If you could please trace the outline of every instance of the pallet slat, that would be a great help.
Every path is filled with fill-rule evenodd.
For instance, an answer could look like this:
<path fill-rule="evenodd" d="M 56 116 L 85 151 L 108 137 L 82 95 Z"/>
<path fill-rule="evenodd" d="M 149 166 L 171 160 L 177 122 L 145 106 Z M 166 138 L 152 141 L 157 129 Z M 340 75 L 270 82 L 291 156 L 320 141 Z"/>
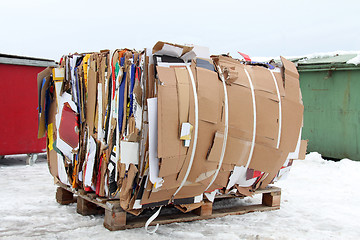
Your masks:
<path fill-rule="evenodd" d="M 104 227 L 112 231 L 144 227 L 149 215 L 144 215 L 134 216 L 125 212 L 120 206 L 119 200 L 101 198 L 92 193 L 86 193 L 82 191 L 77 191 L 60 183 L 56 195 L 57 202 L 61 204 L 67 204 L 75 202 L 73 195 L 77 194 L 77 213 L 84 215 L 90 215 L 103 214 L 105 211 L 104 222 Z M 210 219 L 222 217 L 230 215 L 239 215 L 257 211 L 268 211 L 280 209 L 281 189 L 276 187 L 269 187 L 265 189 L 257 190 L 254 194 L 262 194 L 262 204 L 247 205 L 247 206 L 240 205 L 228 207 L 217 208 L 213 208 L 219 200 L 225 201 L 229 198 L 234 198 L 233 196 L 225 197 L 221 196 L 215 199 L 215 203 L 207 201 L 199 208 L 187 213 L 183 213 L 172 206 L 167 206 L 168 211 L 159 215 L 150 225 L 151 226 L 158 224 L 168 224 L 178 222 L 188 222 L 192 221 Z"/>

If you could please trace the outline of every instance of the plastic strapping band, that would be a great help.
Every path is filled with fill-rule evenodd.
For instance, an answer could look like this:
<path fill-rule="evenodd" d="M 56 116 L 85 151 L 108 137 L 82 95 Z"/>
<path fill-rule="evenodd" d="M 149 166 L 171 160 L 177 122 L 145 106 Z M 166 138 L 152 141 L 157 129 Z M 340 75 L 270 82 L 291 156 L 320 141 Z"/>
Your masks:
<path fill-rule="evenodd" d="M 247 70 L 244 67 L 244 70 L 246 74 L 249 81 L 250 86 L 252 95 L 253 109 L 253 136 L 252 141 L 251 148 L 248 159 L 247 163 L 245 167 L 246 170 L 249 167 L 252 157 L 254 149 L 255 144 L 256 130 L 256 109 L 255 94 L 254 89 L 251 78 Z"/>
<path fill-rule="evenodd" d="M 183 180 L 180 185 L 176 191 L 173 195 L 172 198 L 176 197 L 175 196 L 181 189 L 184 185 L 187 180 L 188 177 L 192 166 L 196 150 L 197 141 L 198 135 L 198 99 L 195 82 L 194 77 L 188 63 L 186 63 L 186 67 L 190 76 L 191 81 L 192 85 L 195 105 L 195 118 L 194 135 L 193 146 L 189 164 L 185 175 Z"/>
<path fill-rule="evenodd" d="M 217 169 L 211 181 L 207 187 L 204 191 L 207 191 L 214 182 L 221 168 L 223 161 L 225 153 L 227 141 L 228 131 L 228 98 L 225 80 L 221 69 L 219 66 L 216 66 L 218 70 L 220 77 L 221 80 L 223 85 L 225 98 L 225 123 L 224 136 L 221 154 Z"/>
<path fill-rule="evenodd" d="M 282 109 L 281 98 L 279 90 L 278 84 L 275 77 L 273 72 L 270 70 L 269 70 L 271 74 L 274 81 L 274 83 L 276 87 L 277 94 L 279 102 L 279 123 L 278 136 L 277 147 L 276 147 L 278 150 L 280 143 L 281 136 L 282 120 Z"/>
<path fill-rule="evenodd" d="M 162 208 L 163 207 L 159 207 L 159 209 L 146 221 L 145 225 L 145 229 L 147 232 L 148 233 L 152 234 L 156 232 L 159 226 L 159 224 L 156 224 L 155 228 L 152 231 L 148 230 L 148 227 L 151 223 L 152 222 L 156 219 L 160 212 Z"/>

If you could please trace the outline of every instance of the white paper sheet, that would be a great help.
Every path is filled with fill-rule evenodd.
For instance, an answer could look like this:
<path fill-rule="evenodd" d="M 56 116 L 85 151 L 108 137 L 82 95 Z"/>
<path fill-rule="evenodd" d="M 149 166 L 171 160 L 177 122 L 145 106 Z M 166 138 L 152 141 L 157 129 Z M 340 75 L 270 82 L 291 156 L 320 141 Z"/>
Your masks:
<path fill-rule="evenodd" d="M 149 131 L 149 174 L 150 180 L 153 184 L 155 189 L 161 187 L 164 181 L 162 178 L 159 178 L 159 159 L 157 158 L 158 136 L 158 132 L 157 109 L 157 98 L 149 98 L 148 100 L 147 98 L 148 108 Z"/>
<path fill-rule="evenodd" d="M 137 102 L 134 96 L 134 101 L 133 110 L 135 121 L 135 127 L 139 130 L 141 129 L 142 125 L 142 108 Z"/>
<path fill-rule="evenodd" d="M 209 193 L 204 193 L 204 194 L 206 197 L 210 202 L 214 202 L 215 197 L 216 195 L 216 191 L 218 190 L 215 190 Z"/>
<path fill-rule="evenodd" d="M 190 51 L 186 53 L 182 56 L 181 57 L 184 61 L 188 61 L 196 57 L 201 58 L 210 59 L 210 52 L 208 47 L 201 46 L 195 45 L 189 45 L 189 46 L 194 48 Z"/>
<path fill-rule="evenodd" d="M 182 123 L 181 131 L 180 135 L 180 139 L 183 140 L 184 140 L 184 145 L 185 147 L 189 147 L 190 146 L 192 125 L 189 123 Z"/>
<path fill-rule="evenodd" d="M 93 170 L 95 161 L 96 149 L 96 144 L 94 139 L 92 138 L 94 137 L 90 137 L 88 141 L 87 151 L 87 155 L 85 160 L 86 162 L 87 163 L 83 166 L 86 166 L 86 169 L 84 169 L 84 185 L 88 187 L 90 187 L 94 184 L 92 184 Z"/>
<path fill-rule="evenodd" d="M 136 199 L 133 206 L 133 209 L 141 209 L 142 207 L 142 206 L 141 203 L 140 205 L 141 201 L 140 199 Z"/>
<path fill-rule="evenodd" d="M 102 84 L 100 83 L 98 83 L 98 89 L 97 87 L 98 95 L 97 93 L 98 107 L 98 129 L 98 133 L 97 137 L 99 141 L 104 142 L 104 134 L 105 136 L 102 126 L 102 104 Z"/>
<path fill-rule="evenodd" d="M 64 163 L 64 159 L 62 155 L 58 153 L 57 152 L 58 172 L 59 180 L 64 184 L 69 186 L 70 185 L 69 181 L 65 168 Z"/>
<path fill-rule="evenodd" d="M 160 55 L 166 55 L 176 57 L 180 57 L 183 51 L 183 49 L 175 46 L 170 45 L 165 43 L 163 46 L 163 48 L 155 53 L 155 54 Z"/>
<path fill-rule="evenodd" d="M 254 184 L 256 180 L 256 178 L 246 180 L 246 176 L 247 168 L 246 168 L 243 166 L 237 167 L 239 166 L 235 166 L 233 172 L 230 177 L 229 180 L 229 182 L 227 186 L 227 189 L 229 189 L 236 184 L 237 184 L 241 187 L 248 187 Z"/>
<path fill-rule="evenodd" d="M 194 203 L 198 203 L 202 201 L 203 199 L 203 194 L 201 194 L 199 195 L 194 197 Z"/>
<path fill-rule="evenodd" d="M 137 142 L 133 142 L 121 141 L 120 144 L 120 149 L 121 163 L 125 163 L 126 167 L 126 170 L 128 170 L 130 163 L 132 163 L 138 165 L 139 163 L 139 143 Z"/>

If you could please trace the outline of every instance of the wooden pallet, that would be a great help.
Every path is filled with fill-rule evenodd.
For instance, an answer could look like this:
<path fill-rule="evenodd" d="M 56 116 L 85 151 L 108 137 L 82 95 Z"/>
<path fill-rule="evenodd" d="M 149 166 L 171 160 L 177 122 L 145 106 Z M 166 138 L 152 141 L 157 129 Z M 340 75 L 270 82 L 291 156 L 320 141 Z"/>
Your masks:
<path fill-rule="evenodd" d="M 133 216 L 132 214 L 128 214 L 120 208 L 119 200 L 109 200 L 106 198 L 97 197 L 95 194 L 82 191 L 77 191 L 61 184 L 57 187 L 56 198 L 57 202 L 64 205 L 77 202 L 77 212 L 82 215 L 93 215 L 105 213 L 104 222 L 104 226 L 110 231 L 144 227 L 147 220 L 155 210 L 148 210 L 137 216 Z M 262 204 L 257 204 L 245 206 L 239 205 L 223 208 L 216 207 L 219 201 L 216 198 L 214 203 L 207 201 L 199 208 L 187 213 L 183 213 L 171 206 L 166 207 L 167 209 L 160 214 L 150 225 L 151 226 L 158 224 L 168 224 L 178 222 L 186 222 L 223 217 L 229 215 L 239 215 L 251 212 L 260 211 L 267 211 L 280 209 L 281 189 L 276 187 L 269 187 L 265 189 L 257 190 L 254 194 L 262 194 Z M 226 199 L 222 198 L 222 201 L 226 201 L 230 198 Z M 75 193 L 78 197 L 73 197 Z"/>

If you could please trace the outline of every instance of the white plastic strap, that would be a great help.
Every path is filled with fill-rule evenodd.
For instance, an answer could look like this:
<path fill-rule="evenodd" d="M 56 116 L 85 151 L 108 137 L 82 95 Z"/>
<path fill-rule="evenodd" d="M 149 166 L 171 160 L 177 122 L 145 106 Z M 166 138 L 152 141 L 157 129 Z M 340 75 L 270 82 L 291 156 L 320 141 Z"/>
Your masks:
<path fill-rule="evenodd" d="M 188 63 L 186 63 L 186 67 L 188 71 L 191 81 L 193 90 L 195 110 L 195 120 L 194 133 L 193 146 L 189 164 L 184 178 L 180 185 L 176 191 L 173 195 L 173 199 L 178 192 L 179 192 L 186 182 L 192 167 L 193 162 L 196 150 L 197 141 L 198 135 L 198 99 L 194 77 Z"/>
<path fill-rule="evenodd" d="M 282 109 L 281 98 L 277 81 L 275 77 L 273 72 L 270 70 L 269 70 L 271 74 L 274 81 L 274 83 L 276 87 L 277 94 L 279 102 L 278 107 L 279 105 L 279 124 L 278 135 L 278 139 L 276 148 L 278 149 L 280 144 L 281 135 L 282 121 Z"/>
<path fill-rule="evenodd" d="M 248 169 L 249 166 L 251 161 L 254 149 L 255 144 L 256 130 L 256 115 L 257 117 L 256 110 L 255 93 L 251 78 L 247 70 L 244 67 L 244 70 L 247 76 L 250 86 L 252 95 L 253 109 L 253 136 L 252 141 L 251 148 L 245 169 Z"/>
<path fill-rule="evenodd" d="M 97 140 L 104 142 L 104 132 L 102 126 L 102 92 L 102 84 L 100 83 L 98 83 L 98 90 L 97 94 L 98 106 L 99 106 L 98 111 L 98 131 Z"/>
<path fill-rule="evenodd" d="M 152 222 L 157 218 L 162 208 L 163 207 L 159 207 L 159 209 L 147 220 L 145 225 L 145 229 L 147 232 L 148 233 L 152 234 L 156 232 L 159 226 L 159 225 L 158 223 L 152 231 L 151 232 L 148 228 L 151 223 Z"/>
<path fill-rule="evenodd" d="M 225 80 L 221 69 L 218 65 L 217 68 L 219 72 L 220 78 L 222 81 L 223 86 L 224 90 L 225 100 L 225 122 L 224 137 L 223 142 L 222 149 L 219 162 L 218 167 L 211 181 L 207 187 L 204 191 L 207 191 L 214 182 L 221 168 L 223 161 L 225 153 L 227 141 L 228 131 L 228 98 Z"/>

